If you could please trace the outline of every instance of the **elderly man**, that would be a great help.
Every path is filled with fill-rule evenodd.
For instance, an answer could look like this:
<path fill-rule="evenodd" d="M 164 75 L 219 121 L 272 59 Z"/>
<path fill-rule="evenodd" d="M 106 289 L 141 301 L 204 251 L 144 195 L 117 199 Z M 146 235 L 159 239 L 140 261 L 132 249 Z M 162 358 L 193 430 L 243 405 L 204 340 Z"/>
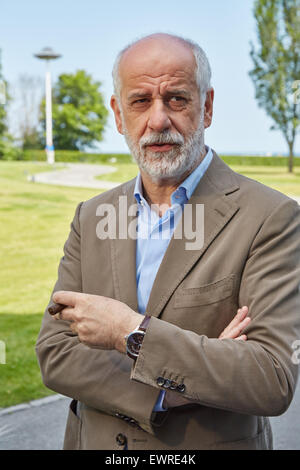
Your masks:
<path fill-rule="evenodd" d="M 292 362 L 293 344 L 300 336 L 299 297 L 300 265 L 300 211 L 297 203 L 280 193 L 233 172 L 204 142 L 204 130 L 211 125 L 214 93 L 210 83 L 210 67 L 203 50 L 193 42 L 168 34 L 155 34 L 135 42 L 123 50 L 117 58 L 113 71 L 115 90 L 111 103 L 118 130 L 125 138 L 140 170 L 137 178 L 81 204 L 77 208 L 60 266 L 52 300 L 66 306 L 55 319 L 46 311 L 36 347 L 44 382 L 50 388 L 72 398 L 64 443 L 66 449 L 272 449 L 272 437 L 268 416 L 282 414 L 291 403 L 297 380 L 297 365 Z"/>

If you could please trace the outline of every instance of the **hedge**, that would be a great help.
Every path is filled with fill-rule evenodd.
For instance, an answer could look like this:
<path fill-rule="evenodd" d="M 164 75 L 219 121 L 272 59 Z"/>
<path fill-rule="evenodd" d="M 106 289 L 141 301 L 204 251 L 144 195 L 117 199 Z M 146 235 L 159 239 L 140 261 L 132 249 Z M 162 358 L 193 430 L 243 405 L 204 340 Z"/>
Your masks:
<path fill-rule="evenodd" d="M 55 162 L 63 162 L 76 163 L 80 162 L 91 163 L 111 163 L 112 157 L 116 163 L 132 163 L 132 158 L 130 154 L 108 154 L 92 153 L 88 153 L 77 151 L 59 150 L 55 150 Z M 31 161 L 46 161 L 46 152 L 43 150 L 25 150 L 22 156 L 22 160 Z"/>
<path fill-rule="evenodd" d="M 113 163 L 132 163 L 133 160 L 130 154 L 113 154 L 87 153 L 78 151 L 56 150 L 55 153 L 55 162 L 65 162 L 74 163 L 78 162 L 106 164 Z M 269 166 L 288 167 L 288 157 L 276 156 L 271 157 L 261 156 L 246 156 L 220 155 L 223 160 L 230 165 L 261 166 Z M 46 154 L 44 150 L 25 150 L 17 156 L 16 160 L 33 161 L 46 161 Z M 300 166 L 300 158 L 294 158 L 294 166 Z"/>

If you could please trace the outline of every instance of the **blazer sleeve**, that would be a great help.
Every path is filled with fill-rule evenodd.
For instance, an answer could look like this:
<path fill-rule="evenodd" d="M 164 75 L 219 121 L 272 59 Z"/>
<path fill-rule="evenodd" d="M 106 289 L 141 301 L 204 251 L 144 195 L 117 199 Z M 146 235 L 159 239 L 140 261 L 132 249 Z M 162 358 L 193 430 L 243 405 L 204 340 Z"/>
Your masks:
<path fill-rule="evenodd" d="M 132 379 L 159 388 L 159 377 L 167 378 L 181 384 L 179 393 L 186 398 L 197 401 L 199 404 L 240 413 L 262 416 L 272 416 L 282 414 L 288 407 L 292 399 L 297 382 L 298 366 L 293 361 L 293 343 L 300 338 L 300 207 L 290 199 L 285 199 L 265 220 L 255 238 L 252 245 L 242 274 L 239 293 L 239 306 L 247 305 L 252 319 L 246 331 L 248 341 L 238 341 L 231 339 L 214 339 L 185 330 L 155 317 L 151 318 L 138 358 L 131 374 Z"/>
<path fill-rule="evenodd" d="M 84 403 L 89 406 L 113 416 L 125 415 L 136 420 L 140 426 L 148 432 L 153 433 L 152 425 L 153 411 L 159 393 L 156 388 L 137 383 L 130 380 L 130 373 L 132 365 L 132 360 L 117 351 L 107 351 L 90 348 L 79 341 L 78 336 L 71 331 L 68 322 L 54 319 L 47 311 L 50 301 L 43 317 L 41 329 L 36 344 L 36 351 L 44 384 L 50 389 Z M 58 278 L 51 296 L 58 290 L 65 290 L 82 292 L 80 219 L 80 212 L 84 203 L 80 203 L 77 208 L 71 226 L 71 230 L 64 247 L 64 255 L 59 263 Z"/>

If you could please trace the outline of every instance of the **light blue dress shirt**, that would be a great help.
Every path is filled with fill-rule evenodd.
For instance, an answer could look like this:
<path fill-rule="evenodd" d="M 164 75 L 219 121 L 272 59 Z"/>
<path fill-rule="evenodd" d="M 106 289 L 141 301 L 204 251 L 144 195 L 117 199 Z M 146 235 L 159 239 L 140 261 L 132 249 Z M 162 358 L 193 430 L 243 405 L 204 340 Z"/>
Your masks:
<path fill-rule="evenodd" d="M 172 236 L 177 223 L 181 217 L 184 206 L 190 198 L 199 182 L 205 173 L 211 162 L 213 155 L 212 150 L 206 146 L 207 152 L 201 163 L 196 168 L 180 185 L 171 195 L 171 205 L 161 218 L 154 210 L 152 210 L 143 195 L 141 176 L 139 172 L 135 184 L 134 193 L 138 206 L 137 236 L 136 251 L 136 276 L 138 308 L 141 314 L 145 313 L 152 287 L 160 265 Z M 165 392 L 162 390 L 155 406 L 154 411 L 164 411 L 162 404 Z"/>

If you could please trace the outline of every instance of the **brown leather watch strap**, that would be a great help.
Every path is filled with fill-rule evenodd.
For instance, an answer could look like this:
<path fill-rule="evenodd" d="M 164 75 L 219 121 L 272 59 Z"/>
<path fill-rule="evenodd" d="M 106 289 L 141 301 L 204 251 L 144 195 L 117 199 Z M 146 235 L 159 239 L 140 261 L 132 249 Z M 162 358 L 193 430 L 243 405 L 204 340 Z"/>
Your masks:
<path fill-rule="evenodd" d="M 125 336 L 126 348 L 126 352 L 129 357 L 134 360 L 136 360 L 138 356 L 139 350 L 141 347 L 144 337 L 146 333 L 146 330 L 150 320 L 151 316 L 147 315 L 145 315 L 140 325 L 133 331 L 128 335 Z"/>
<path fill-rule="evenodd" d="M 145 331 L 146 331 L 147 328 L 150 320 L 151 318 L 151 316 L 149 315 L 145 315 L 143 320 L 140 325 L 139 324 L 138 330 Z"/>

